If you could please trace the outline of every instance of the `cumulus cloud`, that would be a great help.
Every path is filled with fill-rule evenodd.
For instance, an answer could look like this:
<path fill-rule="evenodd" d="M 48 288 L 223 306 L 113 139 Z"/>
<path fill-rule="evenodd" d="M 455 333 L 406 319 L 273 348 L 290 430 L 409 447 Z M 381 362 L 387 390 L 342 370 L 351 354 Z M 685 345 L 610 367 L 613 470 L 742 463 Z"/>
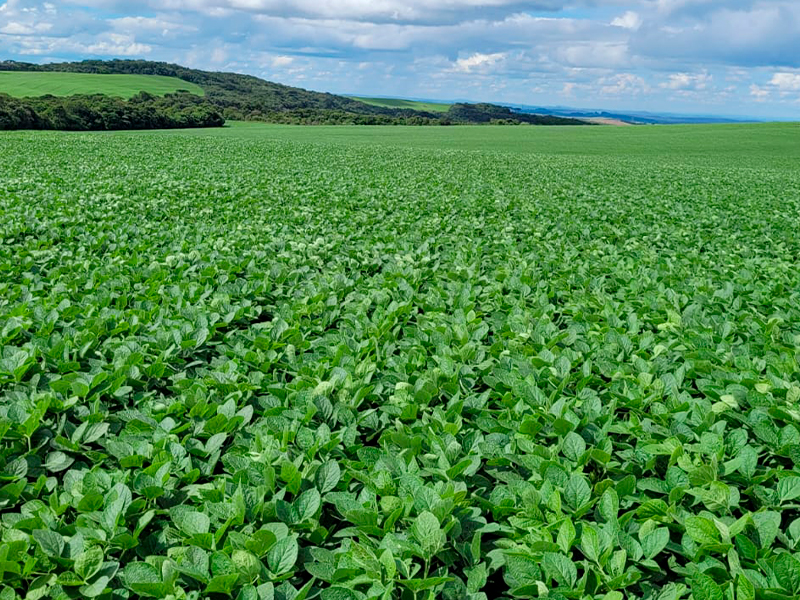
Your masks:
<path fill-rule="evenodd" d="M 612 20 L 611 25 L 614 26 L 632 30 L 638 30 L 642 24 L 642 18 L 637 12 L 631 11 L 627 11 L 626 13 Z"/>
<path fill-rule="evenodd" d="M 636 95 L 649 92 L 650 88 L 645 79 L 640 76 L 629 73 L 623 73 L 599 79 L 600 90 L 603 95 L 610 96 Z"/>
<path fill-rule="evenodd" d="M 774 74 L 769 83 L 781 92 L 789 92 L 800 91 L 800 73 L 794 72 L 780 72 Z"/>
<path fill-rule="evenodd" d="M 479 53 L 475 53 L 470 56 L 464 58 L 460 58 L 455 61 L 454 70 L 467 73 L 477 70 L 484 70 L 493 66 L 504 60 L 506 56 L 504 53 L 485 54 Z"/>
<path fill-rule="evenodd" d="M 672 90 L 706 90 L 713 79 L 713 76 L 707 73 L 674 73 L 669 76 L 667 81 L 662 83 L 661 87 Z"/>

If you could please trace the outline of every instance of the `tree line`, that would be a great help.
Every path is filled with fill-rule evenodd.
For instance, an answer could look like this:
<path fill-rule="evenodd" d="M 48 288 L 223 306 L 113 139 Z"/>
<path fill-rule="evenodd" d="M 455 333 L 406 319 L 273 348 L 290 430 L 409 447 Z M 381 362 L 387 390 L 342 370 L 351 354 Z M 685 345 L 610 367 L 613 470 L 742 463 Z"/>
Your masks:
<path fill-rule="evenodd" d="M 65 97 L 51 96 L 16 98 L 0 93 L 0 130 L 34 129 L 40 130 L 95 131 L 220 127 L 224 125 L 225 119 L 220 110 L 197 96 L 184 92 L 158 97 L 142 92 L 128 100 L 102 95 L 80 95 Z"/>

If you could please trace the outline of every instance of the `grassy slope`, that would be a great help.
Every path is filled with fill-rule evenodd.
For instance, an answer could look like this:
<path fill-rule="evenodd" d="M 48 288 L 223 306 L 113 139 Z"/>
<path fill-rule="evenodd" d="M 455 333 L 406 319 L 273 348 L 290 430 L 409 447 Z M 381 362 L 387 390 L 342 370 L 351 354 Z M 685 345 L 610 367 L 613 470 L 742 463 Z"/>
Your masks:
<path fill-rule="evenodd" d="M 350 97 L 353 99 L 369 105 L 388 108 L 407 109 L 427 112 L 444 113 L 448 111 L 451 105 L 446 103 L 438 103 L 417 101 L 401 99 L 382 98 Z"/>
<path fill-rule="evenodd" d="M 129 98 L 143 91 L 159 96 L 183 90 L 202 96 L 204 92 L 198 85 L 172 77 L 145 75 L 98 74 L 47 72 L 0 72 L 0 93 L 5 93 L 15 97 L 25 97 L 50 95 L 57 96 L 68 96 L 82 94 L 104 94 L 110 96 Z"/>

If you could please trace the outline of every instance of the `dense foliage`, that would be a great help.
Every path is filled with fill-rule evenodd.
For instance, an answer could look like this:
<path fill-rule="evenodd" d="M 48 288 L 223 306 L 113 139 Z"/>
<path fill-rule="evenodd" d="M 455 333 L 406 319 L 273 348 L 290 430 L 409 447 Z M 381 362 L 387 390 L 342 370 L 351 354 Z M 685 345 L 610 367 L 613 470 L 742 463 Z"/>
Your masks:
<path fill-rule="evenodd" d="M 586 600 L 789 600 L 800 595 L 800 294 L 800 181 L 795 154 L 773 161 L 771 139 L 795 140 L 796 128 L 734 130 L 731 135 L 754 159 L 719 154 L 721 143 L 696 160 L 685 159 L 684 128 L 654 130 L 645 154 L 632 155 L 624 133 L 598 129 L 593 141 L 607 156 L 573 155 L 563 155 L 495 152 L 490 138 L 507 132 L 485 128 L 484 150 L 467 152 L 283 141 L 238 137 L 236 129 L 191 133 L 85 135 L 18 133 L 0 135 L 0 347 L 0 598 L 218 598 L 303 600 L 548 598 Z M 558 135 L 564 148 L 582 129 Z"/>
<path fill-rule="evenodd" d="M 204 102 L 202 98 L 188 93 L 169 94 L 163 97 L 156 97 L 146 93 L 141 93 L 128 100 L 102 95 L 58 97 L 52 96 L 25 98 L 14 98 L 0 93 L 0 130 L 15 130 L 20 129 L 86 131 L 220 127 L 226 122 L 218 110 Z"/>
<path fill-rule="evenodd" d="M 459 110 L 442 113 L 372 105 L 345 97 L 326 93 L 314 92 L 266 81 L 256 77 L 242 74 L 203 71 L 166 63 L 138 60 L 89 60 L 72 63 L 53 63 L 40 65 L 10 61 L 0 63 L 0 70 L 19 71 L 154 75 L 174 77 L 196 84 L 204 90 L 207 101 L 221 111 L 227 120 L 243 120 L 293 124 L 445 125 L 463 123 L 488 123 L 497 118 L 507 118 L 512 114 L 509 109 L 488 104 L 476 105 L 458 105 Z M 532 124 L 585 125 L 583 121 L 571 119 L 512 113 L 515 120 Z"/>

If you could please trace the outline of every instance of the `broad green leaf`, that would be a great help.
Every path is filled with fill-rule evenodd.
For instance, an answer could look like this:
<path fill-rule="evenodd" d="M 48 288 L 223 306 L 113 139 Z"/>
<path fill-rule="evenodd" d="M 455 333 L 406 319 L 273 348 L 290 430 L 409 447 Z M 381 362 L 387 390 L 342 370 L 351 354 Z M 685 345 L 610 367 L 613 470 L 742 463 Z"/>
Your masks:
<path fill-rule="evenodd" d="M 277 542 L 267 554 L 267 563 L 270 571 L 277 575 L 282 575 L 291 571 L 296 563 L 298 556 L 299 548 L 297 540 L 293 537 L 285 537 Z"/>
<path fill-rule="evenodd" d="M 569 432 L 565 437 L 562 447 L 562 451 L 567 458 L 573 461 L 578 461 L 586 450 L 586 444 L 583 438 L 579 435 L 573 432 Z"/>
<path fill-rule="evenodd" d="M 800 477 L 794 476 L 790 476 L 781 479 L 778 484 L 778 494 L 782 502 L 787 502 L 800 498 Z"/>
<path fill-rule="evenodd" d="M 762 549 L 770 547 L 777 536 L 781 523 L 781 515 L 776 512 L 767 511 L 753 514 L 752 519 L 756 529 L 760 543 Z"/>
<path fill-rule="evenodd" d="M 584 476 L 573 474 L 569 479 L 564 490 L 564 498 L 569 506 L 576 510 L 589 502 L 591 495 L 591 487 Z"/>
<path fill-rule="evenodd" d="M 209 532 L 211 523 L 208 516 L 198 511 L 185 510 L 185 507 L 176 507 L 178 508 L 170 511 L 170 515 L 176 527 L 188 536 L 192 536 L 200 534 L 205 534 Z"/>
<path fill-rule="evenodd" d="M 334 461 L 328 461 L 321 466 L 317 471 L 315 478 L 316 485 L 320 492 L 320 493 L 324 494 L 335 489 L 339 482 L 341 477 L 340 466 Z"/>
<path fill-rule="evenodd" d="M 322 600 L 359 600 L 360 597 L 351 589 L 341 586 L 334 586 L 323 590 L 322 591 L 321 596 Z"/>
<path fill-rule="evenodd" d="M 645 558 L 652 559 L 662 552 L 669 542 L 670 537 L 668 528 L 663 527 L 654 530 L 643 536 L 640 541 Z"/>
<path fill-rule="evenodd" d="M 299 496 L 293 504 L 293 508 L 296 513 L 296 522 L 302 522 L 313 519 L 321 504 L 321 499 L 320 494 L 317 490 L 312 488 Z"/>
<path fill-rule="evenodd" d="M 563 553 L 568 554 L 571 547 L 576 538 L 576 530 L 571 521 L 567 518 L 562 524 L 559 529 L 557 537 L 557 542 Z"/>
<path fill-rule="evenodd" d="M 724 594 L 722 588 L 710 577 L 702 573 L 698 573 L 693 576 L 691 583 L 691 589 L 694 600 L 724 600 Z"/>
<path fill-rule="evenodd" d="M 775 575 L 778 581 L 783 588 L 797 596 L 800 596 L 800 561 L 787 553 L 783 553 L 778 556 L 774 568 Z"/>
<path fill-rule="evenodd" d="M 719 531 L 712 521 L 703 517 L 697 517 L 693 516 L 687 518 L 685 524 L 687 534 L 691 537 L 693 541 L 701 545 L 715 544 L 720 542 L 720 535 Z"/>
<path fill-rule="evenodd" d="M 62 555 L 65 545 L 64 538 L 59 534 L 49 530 L 38 529 L 33 531 L 33 537 L 47 556 L 52 557 L 59 557 Z"/>
<path fill-rule="evenodd" d="M 75 559 L 75 572 L 85 581 L 91 579 L 100 569 L 103 564 L 104 558 L 103 552 L 99 547 L 95 546 L 86 550 Z"/>
<path fill-rule="evenodd" d="M 427 557 L 433 556 L 443 547 L 444 539 L 444 535 L 441 529 L 439 521 L 432 513 L 425 511 L 420 514 L 414 521 L 410 530 L 411 534 L 418 543 Z"/>
<path fill-rule="evenodd" d="M 550 552 L 545 552 L 543 557 L 542 566 L 547 574 L 556 581 L 558 585 L 569 589 L 573 588 L 577 580 L 577 569 L 574 563 L 570 559 L 563 555 Z"/>

